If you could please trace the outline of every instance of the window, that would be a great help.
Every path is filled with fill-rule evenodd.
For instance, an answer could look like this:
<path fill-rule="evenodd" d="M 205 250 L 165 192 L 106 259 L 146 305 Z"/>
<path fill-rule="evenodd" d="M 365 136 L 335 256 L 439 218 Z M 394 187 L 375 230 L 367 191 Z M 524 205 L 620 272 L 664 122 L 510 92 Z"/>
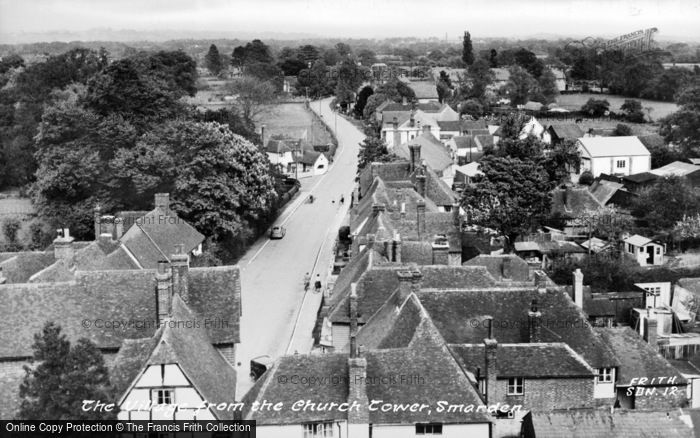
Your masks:
<path fill-rule="evenodd" d="M 415 425 L 416 429 L 416 435 L 442 435 L 442 424 L 432 423 L 419 423 Z"/>
<path fill-rule="evenodd" d="M 514 378 L 509 378 L 507 388 L 507 395 L 523 395 L 524 391 L 523 384 L 523 378 L 519 377 Z"/>
<path fill-rule="evenodd" d="M 599 368 L 597 370 L 596 383 L 612 383 L 613 381 L 613 369 L 611 368 Z"/>
<path fill-rule="evenodd" d="M 152 392 L 152 400 L 155 404 L 162 405 L 169 405 L 174 404 L 174 390 L 170 389 L 153 389 Z"/>
<path fill-rule="evenodd" d="M 616 166 L 618 169 L 622 169 L 626 168 L 626 161 L 624 160 L 617 160 L 616 165 Z"/>
<path fill-rule="evenodd" d="M 304 438 L 314 438 L 333 437 L 333 422 L 322 422 L 320 423 L 310 423 L 304 424 Z"/>
<path fill-rule="evenodd" d="M 659 296 L 661 291 L 661 287 L 659 286 L 655 287 L 646 287 L 645 290 L 647 291 L 647 295 L 650 296 Z"/>
<path fill-rule="evenodd" d="M 656 254 L 658 255 L 662 254 L 661 253 L 660 247 L 657 247 L 656 250 Z"/>

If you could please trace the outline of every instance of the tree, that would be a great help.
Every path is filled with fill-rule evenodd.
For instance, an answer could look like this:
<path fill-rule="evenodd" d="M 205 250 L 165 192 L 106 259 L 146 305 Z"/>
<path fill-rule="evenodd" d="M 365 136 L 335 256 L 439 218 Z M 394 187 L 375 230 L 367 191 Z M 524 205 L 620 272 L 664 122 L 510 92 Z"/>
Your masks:
<path fill-rule="evenodd" d="M 593 174 L 589 171 L 587 170 L 583 172 L 580 174 L 578 183 L 582 185 L 587 185 L 589 186 L 593 184 L 594 180 Z"/>
<path fill-rule="evenodd" d="M 492 84 L 494 80 L 494 76 L 487 63 L 483 59 L 479 59 L 470 66 L 468 70 L 468 76 L 471 82 L 471 85 L 467 93 L 469 98 L 474 98 L 483 101 L 488 86 Z"/>
<path fill-rule="evenodd" d="M 550 68 L 543 69 L 543 71 L 538 81 L 539 85 L 539 89 L 545 100 L 541 103 L 550 103 L 554 102 L 559 94 L 559 90 L 556 81 L 556 77 L 553 72 Z"/>
<path fill-rule="evenodd" d="M 463 37 L 462 54 L 462 60 L 464 64 L 468 65 L 472 65 L 474 62 L 474 57 L 472 44 L 471 37 L 469 32 L 465 32 Z"/>
<path fill-rule="evenodd" d="M 313 63 L 317 61 L 321 56 L 318 48 L 312 45 L 306 45 L 299 47 L 298 51 L 299 55 L 299 59 L 308 65 L 308 63 Z"/>
<path fill-rule="evenodd" d="M 644 123 L 644 114 L 642 109 L 642 105 L 640 101 L 631 99 L 626 99 L 621 108 L 625 115 L 625 119 L 629 122 L 636 123 Z"/>
<path fill-rule="evenodd" d="M 537 57 L 534 53 L 524 48 L 519 48 L 513 55 L 515 63 L 519 66 L 523 68 L 535 79 L 539 79 L 542 74 L 544 69 L 544 65 Z"/>
<path fill-rule="evenodd" d="M 620 123 L 616 127 L 613 134 L 615 136 L 631 136 L 632 134 L 632 130 L 628 125 Z"/>
<path fill-rule="evenodd" d="M 254 123 L 261 112 L 264 110 L 265 106 L 272 102 L 275 96 L 275 87 L 269 82 L 260 81 L 256 78 L 249 76 L 244 76 L 234 80 L 227 85 L 227 90 L 232 94 L 236 96 L 236 101 L 239 107 L 244 120 L 249 123 Z"/>
<path fill-rule="evenodd" d="M 366 104 L 363 109 L 363 117 L 365 121 L 376 118 L 375 117 L 376 108 L 387 100 L 387 98 L 384 94 L 380 93 L 375 93 L 368 97 Z"/>
<path fill-rule="evenodd" d="M 505 89 L 511 101 L 511 105 L 519 105 L 524 104 L 530 100 L 530 97 L 538 91 L 538 83 L 526 70 L 518 66 L 514 66 L 510 68 L 510 77 L 505 87 Z"/>
<path fill-rule="evenodd" d="M 345 58 L 350 55 L 352 54 L 352 48 L 347 44 L 340 42 L 336 44 L 335 48 L 341 58 Z"/>
<path fill-rule="evenodd" d="M 357 98 L 357 102 L 355 103 L 354 110 L 356 117 L 363 117 L 364 111 L 369 98 L 374 94 L 373 89 L 369 86 L 364 86 L 360 91 Z"/>
<path fill-rule="evenodd" d="M 414 101 L 416 98 L 415 92 L 407 85 L 403 82 L 394 77 L 392 77 L 377 88 L 376 93 L 384 95 L 386 98 L 395 102 L 402 102 L 404 98 L 408 101 Z"/>
<path fill-rule="evenodd" d="M 242 66 L 249 65 L 255 63 L 260 63 L 271 64 L 274 60 L 271 54 L 269 47 L 260 40 L 256 39 L 243 46 L 239 46 L 234 49 L 231 57 L 232 61 L 235 65 Z"/>
<path fill-rule="evenodd" d="M 460 104 L 459 109 L 459 114 L 466 114 L 477 118 L 482 116 L 484 112 L 484 108 L 483 107 L 478 100 L 474 99 L 469 99 Z"/>
<path fill-rule="evenodd" d="M 543 158 L 543 165 L 551 182 L 556 185 L 570 181 L 570 177 L 571 173 L 579 168 L 581 160 L 581 156 L 575 141 L 570 140 L 566 140 L 553 146 L 549 152 Z"/>
<path fill-rule="evenodd" d="M 205 57 L 205 66 L 213 75 L 218 76 L 222 69 L 221 57 L 217 48 L 216 45 L 212 44 L 209 49 L 208 53 Z"/>
<path fill-rule="evenodd" d="M 646 224 L 654 232 L 670 231 L 683 217 L 700 213 L 700 192 L 685 180 L 679 177 L 666 177 L 658 180 L 650 187 L 640 191 L 632 209 L 632 213 Z"/>
<path fill-rule="evenodd" d="M 546 217 L 550 210 L 550 185 L 545 171 L 536 162 L 508 157 L 488 156 L 481 161 L 480 168 L 484 175 L 477 178 L 475 184 L 467 187 L 463 193 L 462 204 L 467 211 L 469 222 L 497 230 L 502 235 L 508 238 L 507 251 L 512 251 L 517 237 L 531 230 L 538 222 Z"/>
<path fill-rule="evenodd" d="M 678 111 L 668 116 L 660 121 L 661 125 L 659 132 L 665 137 L 666 142 L 676 144 L 684 154 L 688 156 L 698 156 L 700 153 L 700 81 L 697 81 L 681 90 L 677 96 L 677 102 L 680 107 Z"/>
<path fill-rule="evenodd" d="M 50 321 L 43 328 L 41 333 L 34 334 L 33 361 L 30 366 L 25 365 L 25 377 L 20 386 L 20 407 L 17 415 L 20 419 L 33 420 L 43 419 L 64 420 L 114 419 L 114 412 L 98 411 L 90 411 L 84 412 L 81 408 L 84 399 L 100 400 L 109 399 L 109 376 L 102 355 L 93 343 L 86 339 L 79 339 L 72 348 L 65 335 L 61 333 L 61 328 Z"/>
<path fill-rule="evenodd" d="M 607 241 L 615 242 L 621 237 L 622 233 L 630 229 L 633 224 L 632 218 L 628 214 L 624 214 L 612 205 L 608 207 L 600 207 L 594 210 L 587 209 L 581 214 L 582 225 L 589 226 L 593 235 Z"/>
<path fill-rule="evenodd" d="M 609 110 L 610 105 L 607 100 L 602 100 L 591 98 L 581 107 L 581 111 L 586 113 L 593 117 L 600 117 L 606 114 Z"/>
<path fill-rule="evenodd" d="M 393 154 L 389 153 L 385 142 L 378 138 L 366 137 L 360 145 L 360 149 L 358 155 L 358 167 L 357 174 L 359 175 L 363 169 L 374 162 L 390 162 L 398 158 Z"/>
<path fill-rule="evenodd" d="M 18 240 L 18 233 L 21 228 L 21 224 L 19 220 L 11 217 L 3 221 L 2 227 L 3 233 L 5 237 L 5 243 L 3 246 L 3 251 L 12 252 L 21 250 L 21 246 Z"/>
<path fill-rule="evenodd" d="M 24 66 L 25 64 L 24 59 L 19 55 L 15 54 L 11 54 L 7 56 L 4 56 L 0 62 L 0 74 L 6 74 L 9 70 Z"/>

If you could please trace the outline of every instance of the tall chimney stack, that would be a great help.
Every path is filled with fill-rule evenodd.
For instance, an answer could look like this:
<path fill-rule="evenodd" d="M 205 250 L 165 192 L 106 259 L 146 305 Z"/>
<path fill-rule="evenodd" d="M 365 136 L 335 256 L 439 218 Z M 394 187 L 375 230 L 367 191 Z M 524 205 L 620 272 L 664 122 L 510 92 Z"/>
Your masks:
<path fill-rule="evenodd" d="M 399 283 L 399 287 L 400 301 L 402 302 L 411 294 L 412 290 L 412 285 L 413 273 L 407 270 L 405 271 L 398 271 L 397 275 Z"/>
<path fill-rule="evenodd" d="M 417 191 L 420 196 L 424 198 L 426 197 L 426 175 L 423 173 L 419 173 L 421 174 L 416 175 L 416 179 Z"/>
<path fill-rule="evenodd" d="M 357 358 L 358 356 L 357 342 L 358 320 L 358 298 L 356 289 L 357 285 L 356 283 L 351 283 L 350 304 L 349 314 L 350 320 L 350 358 Z"/>
<path fill-rule="evenodd" d="M 157 311 L 158 322 L 161 323 L 171 315 L 172 305 L 172 283 L 171 272 L 166 261 L 163 260 L 159 261 L 156 275 Z"/>
<path fill-rule="evenodd" d="M 392 261 L 394 262 L 401 263 L 401 259 L 402 243 L 400 235 L 398 232 L 395 232 L 394 237 L 392 243 L 392 256 L 393 254 Z"/>
<path fill-rule="evenodd" d="M 457 231 L 461 231 L 461 226 L 460 207 L 460 203 L 456 202 L 452 204 L 453 223 L 457 229 Z"/>
<path fill-rule="evenodd" d="M 497 342 L 493 335 L 493 318 L 489 315 L 486 320 L 488 321 L 489 333 L 488 338 L 484 339 L 486 376 L 484 392 L 486 400 L 486 404 L 496 404 L 497 380 Z"/>
<path fill-rule="evenodd" d="M 173 292 L 178 294 L 185 303 L 189 304 L 189 258 L 188 254 L 184 253 L 184 244 L 177 244 L 175 247 L 175 254 L 171 255 L 172 282 L 173 286 Z"/>
<path fill-rule="evenodd" d="M 528 313 L 529 343 L 541 343 L 541 323 L 542 315 L 537 306 L 537 301 L 535 298 L 532 302 L 531 307 Z"/>
<path fill-rule="evenodd" d="M 73 245 L 74 239 L 71 235 L 68 228 L 62 228 L 58 234 L 57 238 L 53 241 L 54 247 L 54 256 L 56 260 L 65 263 L 68 267 L 72 267 L 74 263 L 74 249 Z"/>
<path fill-rule="evenodd" d="M 580 308 L 583 308 L 583 274 L 578 267 L 573 273 L 573 296 L 575 304 Z"/>
<path fill-rule="evenodd" d="M 410 164 L 409 171 L 412 172 L 420 165 L 421 159 L 421 148 L 420 144 L 409 144 Z"/>
<path fill-rule="evenodd" d="M 419 200 L 416 205 L 417 215 L 417 230 L 419 238 L 425 235 L 426 231 L 425 216 L 426 203 L 422 200 Z"/>

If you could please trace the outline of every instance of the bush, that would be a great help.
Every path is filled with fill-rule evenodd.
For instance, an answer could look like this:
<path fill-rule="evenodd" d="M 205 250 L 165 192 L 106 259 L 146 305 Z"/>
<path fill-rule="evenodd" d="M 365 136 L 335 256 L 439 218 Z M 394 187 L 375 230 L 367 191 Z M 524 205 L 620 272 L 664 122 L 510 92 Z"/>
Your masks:
<path fill-rule="evenodd" d="M 580 175 L 579 180 L 579 184 L 584 185 L 590 186 L 594 181 L 594 177 L 590 171 L 585 171 Z"/>
<path fill-rule="evenodd" d="M 48 230 L 44 223 L 36 221 L 30 224 L 29 229 L 30 240 L 29 247 L 32 250 L 42 250 L 49 246 L 52 242 L 52 233 Z"/>
<path fill-rule="evenodd" d="M 631 136 L 632 134 L 632 129 L 627 125 L 623 124 L 619 124 L 618 123 L 614 131 L 614 136 Z"/>

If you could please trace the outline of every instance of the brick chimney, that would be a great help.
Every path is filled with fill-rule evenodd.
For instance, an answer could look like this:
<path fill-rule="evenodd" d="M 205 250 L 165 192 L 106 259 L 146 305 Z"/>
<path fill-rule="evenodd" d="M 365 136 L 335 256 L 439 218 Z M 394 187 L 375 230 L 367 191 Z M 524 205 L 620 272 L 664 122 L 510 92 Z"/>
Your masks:
<path fill-rule="evenodd" d="M 409 296 L 412 291 L 412 286 L 413 272 L 406 270 L 404 271 L 398 271 L 397 274 L 399 285 L 400 301 L 405 300 Z"/>
<path fill-rule="evenodd" d="M 124 218 L 120 217 L 116 217 L 115 219 L 114 234 L 114 239 L 117 240 L 121 238 L 124 233 Z"/>
<path fill-rule="evenodd" d="M 416 185 L 417 191 L 420 196 L 424 198 L 426 197 L 426 178 L 425 174 L 421 173 L 421 174 L 416 175 Z"/>
<path fill-rule="evenodd" d="M 583 274 L 578 267 L 573 273 L 573 298 L 575 303 L 579 308 L 583 308 Z"/>
<path fill-rule="evenodd" d="M 53 241 L 54 247 L 54 256 L 57 261 L 61 261 L 65 263 L 70 267 L 72 267 L 74 263 L 74 249 L 73 245 L 74 239 L 71 235 L 68 228 L 58 229 L 58 237 Z"/>
<path fill-rule="evenodd" d="M 426 206 L 424 200 L 419 200 L 416 205 L 417 215 L 417 232 L 419 237 L 423 236 L 426 231 L 425 216 L 425 212 Z"/>
<path fill-rule="evenodd" d="M 188 254 L 184 253 L 184 244 L 177 244 L 175 247 L 175 254 L 171 255 L 171 267 L 172 275 L 173 293 L 178 294 L 185 303 L 189 304 L 189 258 Z"/>
<path fill-rule="evenodd" d="M 541 342 L 541 335 L 542 315 L 537 306 L 537 300 L 533 299 L 530 309 L 528 313 L 529 343 L 537 343 Z"/>
<path fill-rule="evenodd" d="M 350 356 L 348 359 L 348 406 L 359 406 L 359 409 L 349 409 L 348 414 L 348 419 L 347 436 L 355 438 L 369 438 L 369 425 L 370 421 L 368 408 L 369 402 L 366 390 L 367 386 L 367 360 L 363 357 L 356 357 Z"/>
<path fill-rule="evenodd" d="M 386 211 L 386 208 L 385 204 L 375 203 L 373 203 L 372 206 L 373 215 L 376 217 L 380 212 L 382 212 Z"/>
<path fill-rule="evenodd" d="M 159 324 L 161 323 L 170 316 L 172 308 L 172 281 L 171 272 L 166 261 L 163 260 L 158 262 L 158 266 L 156 276 L 157 311 L 157 316 Z"/>
<path fill-rule="evenodd" d="M 101 206 L 97 203 L 94 208 L 94 231 L 95 239 L 96 241 L 99 237 L 101 233 Z"/>
<path fill-rule="evenodd" d="M 422 284 L 423 276 L 421 272 L 417 269 L 412 270 L 412 274 L 411 289 L 413 293 L 417 293 L 420 291 Z"/>
<path fill-rule="evenodd" d="M 458 231 L 460 231 L 461 227 L 460 205 L 461 204 L 456 202 L 452 204 L 453 224 L 454 224 Z"/>
<path fill-rule="evenodd" d="M 358 308 L 357 283 L 351 283 L 351 289 L 349 307 L 350 329 L 350 358 L 357 358 L 358 356 L 357 340 L 358 322 Z"/>
<path fill-rule="evenodd" d="M 647 343 L 656 348 L 658 344 L 658 322 L 656 319 L 652 319 L 648 311 L 647 316 L 644 320 L 644 339 Z"/>
<path fill-rule="evenodd" d="M 169 215 L 169 206 L 170 202 L 169 197 L 169 193 L 155 193 L 155 207 L 159 210 L 165 215 Z"/>
<path fill-rule="evenodd" d="M 446 239 L 439 238 L 433 241 L 431 245 L 432 249 L 432 265 L 449 265 L 449 245 Z"/>
<path fill-rule="evenodd" d="M 489 315 L 486 320 L 488 321 L 488 338 L 484 339 L 485 355 L 485 374 L 486 372 L 484 389 L 485 401 L 486 404 L 496 404 L 497 382 L 497 342 L 493 335 L 493 318 Z"/>
<path fill-rule="evenodd" d="M 421 148 L 420 144 L 409 144 L 410 160 L 410 164 L 409 171 L 412 172 L 420 165 L 421 159 Z"/>
<path fill-rule="evenodd" d="M 400 235 L 398 232 L 395 232 L 392 242 L 392 261 L 399 263 L 401 263 L 401 259 L 402 243 Z"/>

